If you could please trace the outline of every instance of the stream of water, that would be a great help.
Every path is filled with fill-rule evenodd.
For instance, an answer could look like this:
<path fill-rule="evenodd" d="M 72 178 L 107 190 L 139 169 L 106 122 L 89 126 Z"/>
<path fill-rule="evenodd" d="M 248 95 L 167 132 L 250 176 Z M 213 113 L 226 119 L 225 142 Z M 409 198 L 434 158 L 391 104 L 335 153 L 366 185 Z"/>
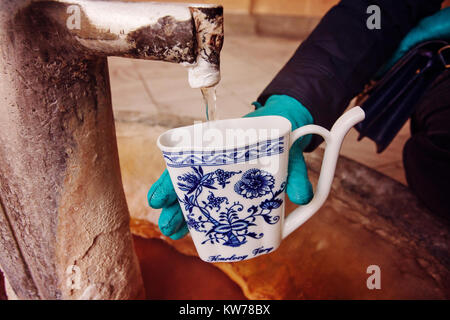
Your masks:
<path fill-rule="evenodd" d="M 216 86 L 212 87 L 209 87 L 201 88 L 201 90 L 205 106 L 206 106 L 206 120 L 208 121 L 212 121 L 217 120 L 217 107 Z"/>

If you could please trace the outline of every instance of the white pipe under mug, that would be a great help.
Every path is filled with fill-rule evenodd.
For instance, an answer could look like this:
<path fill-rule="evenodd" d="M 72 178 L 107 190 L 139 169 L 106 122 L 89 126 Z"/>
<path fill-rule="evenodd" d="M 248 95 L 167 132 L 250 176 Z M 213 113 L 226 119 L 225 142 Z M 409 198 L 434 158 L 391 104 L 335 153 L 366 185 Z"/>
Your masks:
<path fill-rule="evenodd" d="M 309 125 L 301 127 L 293 131 L 291 135 L 290 146 L 298 139 L 303 136 L 309 134 L 318 134 L 324 138 L 326 145 L 319 178 L 313 199 L 308 204 L 300 206 L 293 211 L 285 220 L 282 232 L 282 239 L 286 237 L 310 218 L 313 214 L 319 210 L 326 200 L 330 191 L 341 146 L 344 139 L 349 130 L 355 125 L 365 119 L 365 112 L 358 106 L 343 114 L 334 124 L 330 131 L 322 127 L 315 125 Z"/>

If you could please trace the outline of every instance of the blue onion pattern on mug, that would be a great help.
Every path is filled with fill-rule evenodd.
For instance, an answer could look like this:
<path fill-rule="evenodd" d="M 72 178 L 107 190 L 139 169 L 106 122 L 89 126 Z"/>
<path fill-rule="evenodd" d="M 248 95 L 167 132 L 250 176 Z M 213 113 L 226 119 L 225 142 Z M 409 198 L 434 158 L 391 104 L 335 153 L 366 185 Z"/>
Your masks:
<path fill-rule="evenodd" d="M 179 189 L 184 192 L 184 197 L 179 200 L 187 213 L 186 221 L 190 230 L 205 233 L 205 240 L 201 243 L 220 244 L 232 247 L 238 247 L 246 243 L 248 238 L 261 239 L 265 234 L 252 232 L 252 228 L 257 226 L 256 222 L 271 224 L 277 224 L 281 217 L 271 215 L 272 210 L 279 208 L 283 204 L 282 195 L 287 183 L 283 182 L 278 190 L 274 190 L 275 186 L 275 178 L 269 172 L 255 168 L 250 169 L 243 173 L 233 187 L 236 193 L 246 199 L 265 198 L 257 205 L 253 205 L 246 209 L 239 201 L 230 202 L 228 198 L 217 196 L 217 190 L 226 188 L 230 183 L 231 178 L 242 173 L 242 171 L 227 171 L 220 169 L 209 172 L 205 172 L 202 166 L 193 166 L 191 171 L 177 177 Z"/>

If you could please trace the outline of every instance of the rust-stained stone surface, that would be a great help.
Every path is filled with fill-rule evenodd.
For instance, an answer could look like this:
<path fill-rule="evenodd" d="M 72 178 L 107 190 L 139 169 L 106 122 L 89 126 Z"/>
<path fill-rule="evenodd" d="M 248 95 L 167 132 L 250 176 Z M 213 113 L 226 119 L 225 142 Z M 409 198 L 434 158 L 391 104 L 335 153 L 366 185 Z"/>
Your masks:
<path fill-rule="evenodd" d="M 238 263 L 219 263 L 214 265 L 225 273 L 241 287 L 247 298 L 255 299 L 445 299 L 450 297 L 448 250 L 448 227 L 431 215 L 415 200 L 406 187 L 372 170 L 341 156 L 330 197 L 323 208 L 310 220 L 286 239 L 275 253 Z M 164 167 L 163 160 L 155 144 L 157 136 L 164 131 L 164 127 L 149 127 L 141 123 L 125 123 L 117 122 L 119 153 L 126 195 L 132 217 L 131 228 L 133 233 L 142 237 L 162 239 L 184 254 L 197 256 L 190 236 L 176 242 L 161 235 L 156 224 L 159 211 L 148 208 L 145 196 L 149 187 L 157 178 Z M 381 290 L 367 290 L 367 267 L 374 264 L 381 266 Z M 311 181 L 315 184 L 320 166 L 321 150 L 307 156 Z M 294 209 L 294 204 L 287 202 L 287 213 Z"/>
<path fill-rule="evenodd" d="M 147 299 L 160 299 L 181 300 L 198 299 L 207 300 L 211 299 L 228 300 L 245 299 L 244 294 L 237 284 L 232 281 L 229 277 L 218 269 L 211 265 L 203 263 L 199 258 L 182 254 L 167 243 L 160 239 L 146 239 L 138 236 L 134 236 L 134 242 L 136 253 L 140 263 Z"/>
<path fill-rule="evenodd" d="M 239 286 L 220 270 L 216 268 L 212 265 L 203 263 L 200 259 L 192 256 L 188 256 L 181 253 L 167 243 L 160 239 L 146 239 L 138 236 L 134 236 L 134 246 L 141 268 L 143 280 L 146 291 L 146 299 L 152 300 L 157 299 L 181 299 L 185 300 L 194 299 L 206 300 L 208 299 L 229 300 L 244 299 L 246 298 Z M 0 300 L 6 300 L 7 298 L 4 286 L 3 276 L 0 270 Z M 199 279 L 208 279 L 208 281 L 199 281 Z M 171 263 L 171 267 L 166 267 Z"/>
<path fill-rule="evenodd" d="M 214 265 L 224 272 L 239 285 L 248 299 L 448 299 L 449 294 L 448 283 L 438 275 L 431 273 L 427 270 L 431 262 L 425 258 L 408 254 L 408 248 L 399 248 L 378 238 L 355 223 L 345 220 L 341 222 L 337 221 L 340 216 L 331 218 L 331 215 L 340 215 L 328 205 L 320 211 L 323 221 L 316 217 L 304 225 L 303 230 L 295 231 L 274 253 L 243 262 L 233 263 L 219 263 Z M 162 238 L 184 254 L 197 256 L 192 241 L 189 237 L 176 242 L 161 235 L 156 226 L 147 222 L 132 219 L 132 232 L 148 238 Z M 381 290 L 368 290 L 366 286 L 367 277 L 366 268 L 373 264 L 379 265 L 382 273 Z"/>

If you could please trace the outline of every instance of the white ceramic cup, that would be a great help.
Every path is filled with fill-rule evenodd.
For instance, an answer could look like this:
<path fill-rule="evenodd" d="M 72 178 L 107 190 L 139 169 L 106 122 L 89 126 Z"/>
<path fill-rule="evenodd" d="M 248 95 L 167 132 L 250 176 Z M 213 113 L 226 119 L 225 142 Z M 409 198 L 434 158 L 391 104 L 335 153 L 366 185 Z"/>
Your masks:
<path fill-rule="evenodd" d="M 175 190 L 192 238 L 201 259 L 208 262 L 232 262 L 245 260 L 269 253 L 277 249 L 283 239 L 309 219 L 324 203 L 330 190 L 341 145 L 346 133 L 357 123 L 363 120 L 365 116 L 364 111 L 359 107 L 354 107 L 341 116 L 329 131 L 322 127 L 315 125 L 304 126 L 291 132 L 291 123 L 285 117 L 270 116 L 224 120 L 200 123 L 167 131 L 160 136 L 157 143 L 162 152 Z M 326 145 L 320 175 L 313 198 L 308 204 L 297 207 L 285 220 L 284 209 L 289 149 L 297 139 L 308 134 L 318 134 L 324 138 Z"/>

